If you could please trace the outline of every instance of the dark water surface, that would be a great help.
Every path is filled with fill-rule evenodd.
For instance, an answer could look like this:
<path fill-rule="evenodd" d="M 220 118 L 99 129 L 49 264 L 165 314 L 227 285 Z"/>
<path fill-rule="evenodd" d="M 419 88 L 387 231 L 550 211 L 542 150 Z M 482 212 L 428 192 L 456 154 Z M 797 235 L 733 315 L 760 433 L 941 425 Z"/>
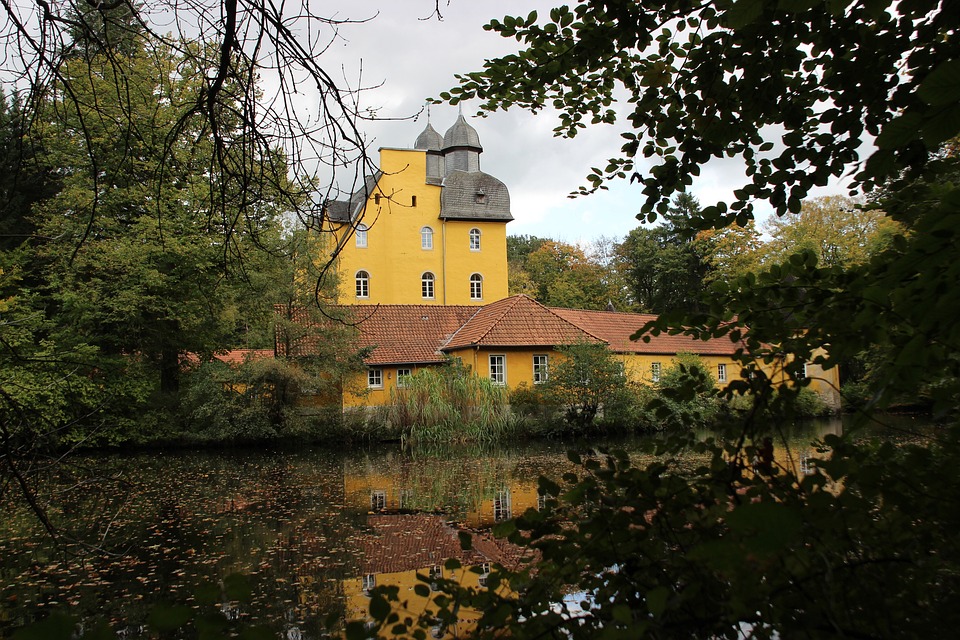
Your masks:
<path fill-rule="evenodd" d="M 441 571 L 444 559 L 457 556 L 465 566 L 476 566 L 479 582 L 489 563 L 514 561 L 514 552 L 485 535 L 470 553 L 458 550 L 457 530 L 484 531 L 497 521 L 538 506 L 537 479 L 542 474 L 556 478 L 574 467 L 565 458 L 568 448 L 588 449 L 590 445 L 536 442 L 509 447 L 444 450 L 402 450 L 395 446 L 348 452 L 306 448 L 294 451 L 243 450 L 190 452 L 157 452 L 73 457 L 68 465 L 57 465 L 38 493 L 69 544 L 55 546 L 35 516 L 19 502 L 4 505 L 0 522 L 0 637 L 56 611 L 106 626 L 121 637 L 147 635 L 147 630 L 192 614 L 265 627 L 288 640 L 323 636 L 329 619 L 362 618 L 366 604 L 364 591 L 375 584 L 413 585 L 417 572 Z M 813 440 L 841 429 L 839 421 L 825 421 L 793 429 L 778 450 L 778 461 L 800 468 Z M 642 460 L 640 439 L 615 443 Z"/>

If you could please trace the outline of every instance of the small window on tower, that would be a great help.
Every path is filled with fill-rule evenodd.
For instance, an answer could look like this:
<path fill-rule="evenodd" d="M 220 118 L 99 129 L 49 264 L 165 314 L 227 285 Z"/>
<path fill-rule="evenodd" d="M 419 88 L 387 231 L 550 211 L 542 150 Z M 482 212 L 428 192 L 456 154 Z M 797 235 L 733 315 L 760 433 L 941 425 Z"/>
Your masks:
<path fill-rule="evenodd" d="M 417 197 L 418 196 L 415 195 L 411 196 L 411 205 L 412 207 L 416 207 L 417 205 Z"/>
<path fill-rule="evenodd" d="M 481 187 L 476 193 L 476 203 L 481 204 L 485 204 L 486 199 L 486 195 L 483 189 Z"/>

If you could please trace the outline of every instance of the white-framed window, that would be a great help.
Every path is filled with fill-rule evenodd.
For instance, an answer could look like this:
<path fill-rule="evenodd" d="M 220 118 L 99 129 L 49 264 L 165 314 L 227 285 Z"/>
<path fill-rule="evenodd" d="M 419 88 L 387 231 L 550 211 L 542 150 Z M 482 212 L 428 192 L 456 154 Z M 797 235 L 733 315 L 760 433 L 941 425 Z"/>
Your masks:
<path fill-rule="evenodd" d="M 505 355 L 499 354 L 501 355 L 489 355 L 489 372 L 491 381 L 495 384 L 500 385 L 506 385 Z"/>
<path fill-rule="evenodd" d="M 369 298 L 369 283 L 370 277 L 368 272 L 362 270 L 357 272 L 355 276 L 356 290 L 356 298 Z"/>
<path fill-rule="evenodd" d="M 372 590 L 376 587 L 376 579 L 375 574 L 366 574 L 362 576 L 362 590 L 365 595 L 369 595 Z"/>
<path fill-rule="evenodd" d="M 469 232 L 469 247 L 471 251 L 480 251 L 481 245 L 481 231 L 477 228 L 472 228 Z"/>
<path fill-rule="evenodd" d="M 386 490 L 372 490 L 370 495 L 371 511 L 378 512 L 386 509 Z"/>
<path fill-rule="evenodd" d="M 481 275 L 475 273 L 470 276 L 470 298 L 474 300 L 479 300 L 483 298 L 483 279 Z"/>
<path fill-rule="evenodd" d="M 547 354 L 533 354 L 533 380 L 534 384 L 538 384 L 546 382 L 548 378 L 548 361 L 549 359 Z"/>
<path fill-rule="evenodd" d="M 383 380 L 382 369 L 378 368 L 372 368 L 368 370 L 368 388 L 383 388 Z"/>
<path fill-rule="evenodd" d="M 808 371 L 808 365 L 805 361 L 799 370 L 796 375 L 798 380 L 802 380 L 807 378 L 809 374 Z"/>
<path fill-rule="evenodd" d="M 424 272 L 421 277 L 422 298 L 427 299 L 433 299 L 435 296 L 435 278 L 433 274 L 429 272 Z"/>
<path fill-rule="evenodd" d="M 409 368 L 398 368 L 396 373 L 397 375 L 397 380 L 396 382 L 397 386 L 402 388 L 408 386 L 409 380 L 412 374 L 412 370 Z"/>
<path fill-rule="evenodd" d="M 367 235 L 368 229 L 367 225 L 360 223 L 362 224 L 358 224 L 355 230 L 355 235 L 356 247 L 361 248 L 365 248 L 368 246 L 367 241 Z"/>
<path fill-rule="evenodd" d="M 425 226 L 421 228 L 421 248 L 424 250 L 433 250 L 433 230 L 430 226 Z"/>
<path fill-rule="evenodd" d="M 512 501 L 509 489 L 498 491 L 494 499 L 494 520 L 497 522 L 512 519 Z"/>
<path fill-rule="evenodd" d="M 651 378 L 653 382 L 659 382 L 661 375 L 661 363 L 657 362 L 651 363 Z"/>
<path fill-rule="evenodd" d="M 718 381 L 722 383 L 727 381 L 727 371 L 726 364 L 718 364 L 717 369 L 717 375 Z"/>
<path fill-rule="evenodd" d="M 482 563 L 480 566 L 480 575 L 478 579 L 478 583 L 480 587 L 486 587 L 489 576 L 490 575 L 491 567 L 490 563 Z"/>

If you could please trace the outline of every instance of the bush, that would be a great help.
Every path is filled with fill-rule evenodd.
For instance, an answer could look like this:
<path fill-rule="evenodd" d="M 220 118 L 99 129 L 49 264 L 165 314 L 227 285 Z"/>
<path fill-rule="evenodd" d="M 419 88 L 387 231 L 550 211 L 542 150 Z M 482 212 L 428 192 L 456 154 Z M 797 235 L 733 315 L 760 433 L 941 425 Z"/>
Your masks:
<path fill-rule="evenodd" d="M 722 405 L 717 393 L 712 375 L 698 355 L 687 353 L 681 353 L 676 356 L 671 365 L 662 374 L 655 387 L 656 394 L 646 405 L 647 411 L 651 414 L 655 427 L 659 429 L 691 429 L 712 425 L 721 417 Z"/>
<path fill-rule="evenodd" d="M 642 384 L 628 382 L 625 386 L 611 394 L 604 406 L 599 422 L 602 429 L 609 432 L 636 433 L 650 432 L 656 429 L 656 423 L 654 417 L 647 407 L 656 392 L 648 386 Z"/>
<path fill-rule="evenodd" d="M 511 411 L 514 416 L 527 422 L 532 421 L 539 424 L 546 424 L 554 422 L 558 419 L 559 409 L 550 395 L 546 393 L 542 385 L 532 386 L 523 381 L 509 393 L 509 403 Z"/>
<path fill-rule="evenodd" d="M 564 408 L 566 422 L 570 430 L 581 433 L 590 429 L 601 409 L 625 387 L 627 381 L 621 364 L 605 344 L 582 342 L 560 347 L 558 350 L 562 356 L 556 364 L 552 366 L 544 390 L 554 404 Z"/>

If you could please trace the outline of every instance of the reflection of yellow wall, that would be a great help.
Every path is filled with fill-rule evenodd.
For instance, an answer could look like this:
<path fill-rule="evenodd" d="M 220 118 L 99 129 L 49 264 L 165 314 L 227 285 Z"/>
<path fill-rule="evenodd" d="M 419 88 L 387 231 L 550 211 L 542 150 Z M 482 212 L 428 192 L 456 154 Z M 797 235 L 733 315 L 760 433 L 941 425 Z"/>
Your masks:
<path fill-rule="evenodd" d="M 382 148 L 380 152 L 382 175 L 366 203 L 360 222 L 368 227 L 366 247 L 358 247 L 349 225 L 334 226 L 331 230 L 338 244 L 342 245 L 337 267 L 340 285 L 339 302 L 347 304 L 447 304 L 481 305 L 507 297 L 506 223 L 502 221 L 445 221 L 440 219 L 440 186 L 426 183 L 426 151 Z M 357 298 L 355 286 L 357 271 L 369 273 L 369 298 Z M 483 277 L 483 297 L 479 301 L 470 297 L 470 277 L 474 273 Z M 434 279 L 434 298 L 423 298 L 421 283 L 424 272 L 433 273 Z M 470 250 L 469 231 L 474 228 L 480 231 L 480 251 Z M 432 248 L 422 248 L 421 231 L 425 226 L 432 230 Z"/>
<path fill-rule="evenodd" d="M 815 423 L 812 433 L 805 430 L 799 435 L 779 435 L 772 437 L 774 458 L 774 467 L 781 473 L 789 473 L 800 478 L 810 470 L 809 458 L 829 459 L 831 453 L 818 451 L 814 441 L 821 440 L 828 434 L 840 435 L 842 431 L 842 424 L 837 420 Z M 761 443 L 755 441 L 754 446 L 759 447 Z"/>
<path fill-rule="evenodd" d="M 346 504 L 351 505 L 361 510 L 374 511 L 379 509 L 392 511 L 405 508 L 403 488 L 397 485 L 397 478 L 368 470 L 364 475 L 356 475 L 344 474 L 344 496 Z M 383 505 L 379 506 L 374 503 L 376 492 L 383 492 Z"/>
<path fill-rule="evenodd" d="M 538 509 L 538 490 L 536 482 L 527 482 L 513 481 L 509 487 L 505 487 L 481 503 L 479 511 L 468 514 L 467 524 L 472 527 L 488 526 L 500 521 L 521 515 L 529 508 Z M 509 501 L 508 506 L 503 503 L 504 499 Z"/>
<path fill-rule="evenodd" d="M 402 618 L 409 616 L 415 620 L 428 609 L 438 610 L 434 601 L 438 593 L 431 591 L 428 596 L 421 596 L 415 592 L 415 585 L 420 584 L 428 584 L 417 578 L 418 574 L 427 579 L 430 575 L 430 566 L 421 569 L 390 573 L 369 574 L 367 579 L 375 582 L 375 586 L 399 586 L 399 599 L 401 603 L 406 603 L 406 607 L 393 609 Z M 363 620 L 369 618 L 368 610 L 370 599 L 363 588 L 364 577 L 344 580 L 343 588 L 346 599 L 348 620 Z M 482 567 L 465 567 L 451 571 L 442 567 L 444 561 L 440 561 L 439 565 L 443 578 L 455 581 L 463 587 L 468 588 L 480 589 Z M 459 608 L 458 613 L 458 623 L 455 628 L 447 629 L 447 637 L 468 637 L 476 627 L 476 622 L 482 613 L 468 608 Z"/>
<path fill-rule="evenodd" d="M 409 509 L 411 500 L 414 496 L 406 492 L 413 491 L 415 487 L 398 485 L 398 478 L 369 469 L 364 474 L 344 474 L 344 499 L 346 504 L 362 511 L 393 511 Z M 492 525 L 499 521 L 521 514 L 529 508 L 538 508 L 538 488 L 535 480 L 525 481 L 514 479 L 500 489 L 482 492 L 486 496 L 465 515 L 465 522 L 472 527 L 479 527 Z"/>

